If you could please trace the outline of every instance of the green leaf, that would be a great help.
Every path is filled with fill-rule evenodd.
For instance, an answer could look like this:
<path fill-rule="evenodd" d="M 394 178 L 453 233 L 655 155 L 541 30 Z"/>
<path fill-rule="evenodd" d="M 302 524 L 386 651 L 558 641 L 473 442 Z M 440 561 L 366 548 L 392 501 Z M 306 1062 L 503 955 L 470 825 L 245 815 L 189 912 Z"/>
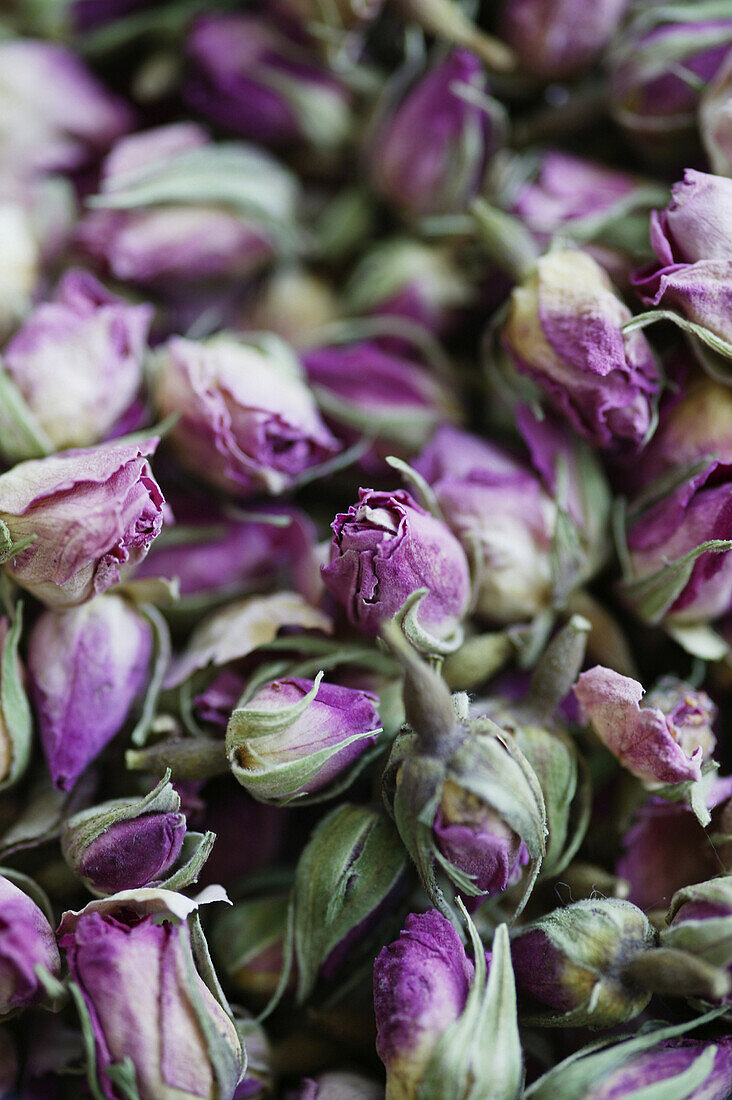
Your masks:
<path fill-rule="evenodd" d="M 8 773 L 0 782 L 0 791 L 13 786 L 24 776 L 30 762 L 32 743 L 32 719 L 30 707 L 24 687 L 18 651 L 23 621 L 23 605 L 20 601 L 16 606 L 16 618 L 6 637 L 0 657 L 0 726 L 4 725 L 11 747 L 11 758 Z"/>

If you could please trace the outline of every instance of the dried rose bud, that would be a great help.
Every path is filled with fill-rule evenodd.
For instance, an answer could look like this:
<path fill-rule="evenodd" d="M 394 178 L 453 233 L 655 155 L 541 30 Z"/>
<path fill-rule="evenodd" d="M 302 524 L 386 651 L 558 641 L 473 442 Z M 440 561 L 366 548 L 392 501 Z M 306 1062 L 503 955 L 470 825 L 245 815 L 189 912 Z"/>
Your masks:
<path fill-rule="evenodd" d="M 732 607 L 732 513 L 732 484 L 718 478 L 725 471 L 713 460 L 674 485 L 662 496 L 631 512 L 626 530 L 628 558 L 621 590 L 625 601 L 640 617 L 652 623 L 662 622 L 675 630 L 707 623 L 727 613 Z"/>
<path fill-rule="evenodd" d="M 584 1052 L 575 1053 L 551 1069 L 532 1085 L 531 1100 L 554 1100 L 558 1095 L 564 1100 L 628 1100 L 650 1092 L 660 1100 L 726 1100 L 732 1087 L 732 1043 L 728 1036 L 703 1040 L 678 1037 L 698 1026 L 705 1018 L 696 1017 L 690 1022 L 668 1027 L 649 1029 L 612 1044 L 603 1044 L 600 1050 L 593 1043 Z"/>
<path fill-rule="evenodd" d="M 655 944 L 655 932 L 643 913 L 631 903 L 616 898 L 581 901 L 549 913 L 521 929 L 512 939 L 511 952 L 518 994 L 527 999 L 527 1005 L 542 1006 L 538 1018 L 544 1023 L 566 1026 L 612 1026 L 636 1017 L 650 1001 L 651 995 L 625 974 L 625 969 L 638 953 L 650 950 Z"/>
<path fill-rule="evenodd" d="M 651 217 L 651 242 L 658 261 L 634 275 L 633 283 L 645 304 L 678 311 L 683 318 L 730 345 L 732 341 L 732 323 L 729 318 L 732 301 L 732 236 L 729 219 L 732 213 L 732 180 L 687 169 L 683 181 L 673 185 L 671 203 L 659 214 L 654 211 Z"/>
<path fill-rule="evenodd" d="M 233 335 L 221 334 L 201 342 L 172 337 L 156 355 L 155 397 L 162 415 L 181 414 L 170 438 L 181 462 L 198 476 L 227 491 L 243 496 L 264 492 L 275 495 L 295 486 L 299 476 L 337 453 L 339 444 L 323 424 L 291 350 L 273 335 L 250 343 Z"/>
<path fill-rule="evenodd" d="M 4 349 L 3 358 L 5 369 L 21 393 L 50 449 L 89 446 L 104 438 L 128 409 L 141 386 L 147 333 L 152 317 L 152 308 L 147 305 L 134 305 L 110 293 L 89 272 L 67 271 L 59 284 L 53 300 L 39 305 Z M 38 457 L 30 454 L 18 454 L 17 458 Z"/>
<path fill-rule="evenodd" d="M 732 978 L 732 888 L 729 877 L 723 876 L 683 888 L 674 895 L 667 916 L 667 927 L 660 930 L 660 942 L 663 947 L 686 952 L 712 967 L 725 971 Z M 732 1004 L 732 993 L 730 989 L 718 999 Z"/>
<path fill-rule="evenodd" d="M 321 672 L 315 681 L 290 677 L 266 682 L 247 703 L 234 709 L 227 726 L 226 751 L 235 778 L 258 800 L 283 804 L 294 798 L 325 792 L 335 779 L 339 779 L 338 790 L 346 779 L 345 774 L 367 750 L 375 745 L 382 728 L 375 704 L 379 701 L 372 693 L 323 682 Z"/>
<path fill-rule="evenodd" d="M 472 909 L 521 880 L 522 890 L 516 909 L 522 909 L 535 882 L 546 848 L 546 807 L 538 777 L 510 733 L 503 730 L 488 718 L 469 719 L 462 711 L 467 701 L 464 696 L 451 697 L 445 682 L 410 651 L 402 649 L 401 642 L 395 652 L 406 668 L 405 705 L 408 724 L 396 739 L 383 776 L 383 797 L 432 902 L 446 913 L 452 912 L 436 874 L 444 873 L 456 894 L 468 899 Z M 388 639 L 396 641 L 395 628 L 388 630 Z"/>
<path fill-rule="evenodd" d="M 467 308 L 474 302 L 476 295 L 466 272 L 461 270 L 454 252 L 447 246 L 440 244 L 427 244 L 414 238 L 396 237 L 375 244 L 356 265 L 346 286 L 346 303 L 350 313 L 402 318 L 418 323 L 437 336 L 445 335 L 456 327 Z"/>
<path fill-rule="evenodd" d="M 94 806 L 69 817 L 63 825 L 61 837 L 62 852 L 68 864 L 85 882 L 92 892 L 99 896 L 123 890 L 163 884 L 168 878 L 167 873 L 180 857 L 186 835 L 186 819 L 180 808 L 180 797 L 166 777 L 146 797 L 111 801 Z M 176 881 L 177 888 L 181 888 L 182 882 Z"/>
<path fill-rule="evenodd" d="M 44 967 L 53 977 L 60 977 L 61 963 L 54 933 L 45 914 L 32 898 L 5 876 L 0 875 L 0 906 L 2 910 L 2 921 L 0 927 L 0 1015 L 15 1009 L 38 1003 L 46 998 L 46 991 L 36 971 L 36 967 Z"/>
<path fill-rule="evenodd" d="M 725 4 L 717 4 L 706 10 L 702 6 L 697 14 L 680 3 L 639 8 L 609 52 L 610 68 L 610 104 L 614 118 L 647 158 L 658 161 L 678 163 L 696 150 L 697 109 L 701 92 L 720 67 L 732 41 L 732 22 Z"/>
<path fill-rule="evenodd" d="M 327 590 L 344 606 L 351 622 L 371 637 L 377 635 L 383 622 L 394 617 L 415 592 L 427 590 L 417 610 L 417 628 L 440 641 L 446 641 L 458 632 L 462 618 L 467 613 L 470 597 L 470 581 L 467 559 L 459 543 L 446 525 L 428 513 L 404 490 L 389 492 L 359 489 L 359 503 L 337 516 L 332 525 L 331 560 L 321 571 Z"/>
<path fill-rule="evenodd" d="M 701 137 L 713 172 L 723 176 L 732 176 L 732 53 L 729 53 L 714 78 L 707 86 L 701 98 L 699 113 Z"/>
<path fill-rule="evenodd" d="M 612 38 L 624 15 L 629 0 L 603 0 L 588 7 L 580 0 L 505 0 L 500 25 L 501 37 L 514 49 L 523 67 L 530 76 L 545 81 L 565 79 L 587 69 L 600 55 Z"/>
<path fill-rule="evenodd" d="M 351 125 L 349 89 L 334 74 L 321 65 L 306 46 L 281 32 L 286 25 L 256 14 L 208 15 L 195 22 L 187 40 L 187 49 L 193 70 L 186 86 L 186 98 L 198 112 L 250 140 L 274 147 L 302 144 L 328 149 L 339 146 L 348 135 Z"/>
<path fill-rule="evenodd" d="M 59 929 L 60 943 L 79 994 L 77 1006 L 94 1041 L 96 1060 L 94 1070 L 100 1095 L 112 1097 L 113 1074 L 131 1062 L 139 1100 L 156 1100 L 176 1094 L 182 1100 L 230 1100 L 242 1072 L 242 1050 L 234 1024 L 225 1009 L 199 974 L 185 917 L 197 904 L 169 890 L 125 891 L 104 901 L 93 901 L 79 912 L 65 912 Z"/>
<path fill-rule="evenodd" d="M 77 608 L 61 613 L 47 611 L 36 621 L 29 640 L 28 667 L 33 701 L 46 762 L 55 785 L 63 790 L 69 790 L 89 764 L 121 729 L 136 698 L 145 684 L 152 647 L 152 630 L 149 622 L 119 596 L 106 595 Z"/>
<path fill-rule="evenodd" d="M 3 131 L 0 146 L 0 169 L 23 177 L 38 173 L 71 171 L 85 167 L 132 125 L 132 115 L 126 105 L 107 91 L 92 75 L 74 52 L 52 42 L 8 36 L 0 44 L 0 69 L 3 74 Z"/>
<path fill-rule="evenodd" d="M 402 897 L 407 883 L 407 856 L 394 827 L 383 814 L 366 807 L 343 803 L 322 820 L 313 832 L 298 861 L 292 898 L 294 959 L 297 971 L 297 999 L 302 1004 L 311 993 L 320 977 L 327 981 L 342 976 L 344 969 L 365 955 L 373 959 L 374 941 L 378 942 L 382 926 Z"/>
<path fill-rule="evenodd" d="M 320 408 L 336 432 L 348 442 L 367 436 L 375 437 L 374 447 L 363 463 L 368 469 L 383 472 L 385 456 L 410 457 L 425 444 L 439 424 L 458 419 L 459 410 L 446 382 L 410 352 L 381 346 L 376 340 L 358 340 L 353 342 L 309 348 L 302 354 L 302 362 Z"/>
<path fill-rule="evenodd" d="M 447 1095 L 462 1100 L 477 1094 L 496 1100 L 513 1100 L 522 1092 L 523 1068 L 516 1016 L 515 992 L 506 925 L 499 925 L 494 937 L 488 980 L 486 985 L 486 957 L 473 927 L 469 926 L 476 961 L 471 962 L 453 926 L 436 910 L 409 915 L 398 940 L 382 950 L 374 963 L 374 1002 L 377 1032 L 376 1049 L 387 1070 L 387 1096 L 392 1100 L 436 1100 Z"/>
<path fill-rule="evenodd" d="M 552 546 L 557 506 L 529 468 L 492 443 L 449 426 L 439 429 L 417 460 L 415 467 L 431 485 L 446 522 L 468 551 L 479 556 L 477 610 L 488 620 L 511 623 L 531 618 L 552 603 Z"/>
<path fill-rule="evenodd" d="M 496 128 L 483 105 L 476 102 L 476 96 L 484 92 L 485 80 L 482 65 L 475 55 L 464 49 L 456 49 L 443 61 L 419 77 L 396 106 L 388 106 L 377 123 L 367 154 L 369 170 L 374 189 L 409 218 L 462 210 L 479 190 L 489 156 L 498 142 Z"/>
<path fill-rule="evenodd" d="M 643 700 L 644 690 L 641 684 L 610 669 L 597 666 L 581 674 L 574 688 L 574 693 L 587 719 L 602 741 L 618 760 L 650 790 L 662 785 L 701 780 L 703 762 L 712 755 L 716 742 L 712 727 L 718 710 L 707 695 L 669 677 L 662 680 Z"/>
<path fill-rule="evenodd" d="M 57 609 L 80 604 L 119 582 L 126 571 L 142 561 L 162 526 L 164 499 L 146 460 L 157 448 L 158 439 L 154 437 L 143 443 L 113 442 L 94 449 L 66 452 L 52 457 L 20 463 L 0 477 L 0 516 L 12 543 L 21 547 L 4 566 L 9 575 L 38 599 Z"/>
<path fill-rule="evenodd" d="M 616 295 L 602 268 L 587 254 L 576 250 L 557 250 L 543 255 L 521 285 L 512 291 L 508 317 L 503 330 L 503 342 L 518 371 L 531 376 L 553 405 L 583 436 L 602 449 L 641 444 L 651 424 L 651 399 L 658 389 L 658 369 L 649 346 L 641 332 L 624 335 L 622 329 L 632 314 Z"/>
<path fill-rule="evenodd" d="M 105 267 L 113 277 L 144 286 L 154 285 L 156 292 L 178 290 L 218 280 L 240 279 L 260 271 L 285 244 L 293 241 L 297 184 L 289 172 L 262 149 L 241 145 L 220 146 L 210 142 L 205 131 L 194 123 L 182 122 L 137 133 L 119 142 L 104 163 L 100 188 L 77 232 L 82 248 Z"/>

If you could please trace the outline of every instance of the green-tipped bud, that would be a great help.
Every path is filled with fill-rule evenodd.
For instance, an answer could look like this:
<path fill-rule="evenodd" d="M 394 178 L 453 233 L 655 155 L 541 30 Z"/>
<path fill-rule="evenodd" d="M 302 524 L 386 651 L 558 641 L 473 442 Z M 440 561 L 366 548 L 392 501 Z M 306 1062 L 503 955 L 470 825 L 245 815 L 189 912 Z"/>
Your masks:
<path fill-rule="evenodd" d="M 297 969 L 297 999 L 302 1002 L 309 996 L 319 976 L 328 979 L 337 975 L 342 963 L 367 942 L 398 901 L 406 881 L 407 859 L 399 837 L 388 819 L 373 809 L 346 803 L 333 810 L 315 829 L 298 862 L 293 897 L 294 956 Z"/>
<path fill-rule="evenodd" d="M 648 952 L 654 947 L 656 939 L 654 930 L 643 912 L 629 902 L 616 899 L 589 899 L 555 910 L 522 929 L 512 941 L 512 956 L 518 991 L 535 1022 L 548 1026 L 612 1026 L 634 1018 L 650 1001 L 651 993 L 639 987 L 636 981 L 626 975 L 627 966 L 639 953 Z"/>
<path fill-rule="evenodd" d="M 249 1002 L 263 1004 L 272 997 L 280 984 L 285 963 L 288 901 L 286 896 L 243 899 L 217 916 L 211 936 L 211 947 L 218 966 L 230 985 Z"/>

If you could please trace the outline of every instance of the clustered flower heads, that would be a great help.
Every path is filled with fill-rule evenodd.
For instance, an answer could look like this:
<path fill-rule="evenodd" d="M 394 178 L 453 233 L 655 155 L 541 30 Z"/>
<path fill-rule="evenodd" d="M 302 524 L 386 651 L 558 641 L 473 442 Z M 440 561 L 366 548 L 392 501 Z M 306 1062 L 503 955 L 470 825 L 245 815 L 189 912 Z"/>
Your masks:
<path fill-rule="evenodd" d="M 479 6 L 448 0 L 59 0 L 4 4 L 0 42 L 0 1100 L 724 1100 L 732 1097 L 732 0 L 504 0 Z"/>

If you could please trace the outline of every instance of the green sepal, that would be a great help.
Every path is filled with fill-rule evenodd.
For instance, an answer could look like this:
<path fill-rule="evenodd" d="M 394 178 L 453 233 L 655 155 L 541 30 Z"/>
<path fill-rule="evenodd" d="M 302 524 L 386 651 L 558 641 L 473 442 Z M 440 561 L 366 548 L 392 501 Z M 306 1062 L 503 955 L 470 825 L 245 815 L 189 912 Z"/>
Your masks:
<path fill-rule="evenodd" d="M 0 782 L 0 791 L 15 785 L 26 773 L 31 758 L 33 724 L 31 710 L 24 686 L 18 650 L 23 625 L 23 602 L 17 602 L 15 609 L 15 620 L 10 628 L 0 651 L 0 728 L 10 741 L 11 757 L 7 774 Z"/>
<path fill-rule="evenodd" d="M 626 576 L 620 585 L 624 599 L 632 605 L 641 618 L 654 625 L 660 623 L 669 609 L 684 589 L 690 578 L 695 564 L 699 557 L 708 552 L 723 553 L 732 550 L 732 540 L 708 540 L 673 561 L 666 563 L 649 575 L 636 579 Z"/>
<path fill-rule="evenodd" d="M 88 804 L 93 796 L 95 780 L 91 773 L 81 777 L 70 792 L 59 791 L 55 788 L 48 772 L 44 769 L 30 786 L 24 804 L 15 820 L 0 838 L 0 858 L 7 857 L 21 851 L 35 847 L 55 839 L 59 836 L 63 822 L 81 806 Z"/>
<path fill-rule="evenodd" d="M 659 938 L 662 946 L 678 949 L 689 953 L 713 966 L 727 969 L 732 963 L 732 877 L 723 876 L 680 889 L 672 898 L 667 916 L 667 926 L 660 931 Z M 727 910 L 728 915 L 712 916 L 693 919 L 683 919 L 677 923 L 673 923 L 683 906 L 696 903 L 705 904 Z"/>
<path fill-rule="evenodd" d="M 43 458 L 53 453 L 55 448 L 25 400 L 21 392 L 3 366 L 0 359 L 0 456 L 10 465 L 26 460 Z"/>
<path fill-rule="evenodd" d="M 214 923 L 210 938 L 214 956 L 226 977 L 229 985 L 246 993 L 252 992 L 239 984 L 237 974 L 253 958 L 282 940 L 283 946 L 286 935 L 289 903 L 287 896 L 277 895 L 267 897 L 244 898 L 218 916 Z"/>
<path fill-rule="evenodd" d="M 402 606 L 394 615 L 392 621 L 400 628 L 411 645 L 420 653 L 426 656 L 443 657 L 456 651 L 463 642 L 464 630 L 460 624 L 456 625 L 451 634 L 445 638 L 435 636 L 419 623 L 419 608 L 421 603 L 429 594 L 428 588 L 421 588 L 411 592 Z"/>
<path fill-rule="evenodd" d="M 728 359 L 732 359 L 732 343 L 724 339 L 702 325 L 688 320 L 681 315 L 671 310 L 652 310 L 635 316 L 622 327 L 623 334 L 627 334 L 650 325 L 659 321 L 669 321 L 676 325 L 691 336 L 695 337 L 716 353 Z"/>
<path fill-rule="evenodd" d="M 168 876 L 160 884 L 162 888 L 179 891 L 184 889 L 196 883 L 205 864 L 212 852 L 217 835 L 211 831 L 204 833 L 192 831 L 186 833 L 177 865 Z"/>
<path fill-rule="evenodd" d="M 719 765 L 716 761 L 708 760 L 703 763 L 701 779 L 666 785 L 653 788 L 653 795 L 662 798 L 670 802 L 685 802 L 695 815 L 702 828 L 706 828 L 711 820 L 711 815 L 707 805 L 708 796 L 711 788 L 717 776 Z"/>
<path fill-rule="evenodd" d="M 607 1039 L 583 1048 L 555 1066 L 530 1086 L 525 1093 L 526 1100 L 583 1100 L 612 1073 L 620 1069 L 634 1058 L 665 1042 L 679 1037 L 718 1018 L 727 1008 L 720 1008 L 678 1025 L 653 1028 L 650 1024 L 648 1031 L 617 1042 Z M 691 1083 L 681 1075 L 681 1084 L 676 1088 L 679 1078 L 667 1078 L 650 1087 L 658 1090 L 655 1094 L 646 1092 L 642 1100 L 685 1100 L 693 1096 L 695 1089 L 704 1079 L 697 1069 L 698 1078 Z M 643 1094 L 636 1090 L 632 1095 L 636 1100 Z M 712 1060 L 707 1058 L 705 1065 L 711 1065 Z M 697 1065 L 698 1059 L 691 1066 Z"/>
<path fill-rule="evenodd" d="M 397 888 L 406 871 L 405 853 L 396 831 L 385 816 L 370 808 L 346 803 L 333 810 L 314 830 L 298 862 L 293 893 L 293 932 L 294 954 L 297 966 L 297 1001 L 302 1004 L 314 988 L 321 966 L 347 935 L 365 921 Z"/>
<path fill-rule="evenodd" d="M 159 698 L 166 672 L 169 665 L 172 651 L 169 628 L 164 618 L 153 604 L 145 604 L 140 608 L 140 612 L 150 625 L 153 638 L 153 653 L 152 670 L 148 682 L 140 717 L 130 735 L 132 745 L 139 746 L 145 745 L 155 717 Z"/>
<path fill-rule="evenodd" d="M 455 1100 L 517 1100 L 522 1092 L 524 1074 L 521 1044 L 517 1021 L 516 994 L 507 926 L 501 923 L 494 933 L 490 971 L 487 982 L 485 952 L 472 921 L 462 903 L 458 901 L 473 946 L 475 973 L 463 1012 L 441 1037 L 426 1068 L 418 1089 L 419 1100 L 443 1100 L 448 1095 Z"/>
<path fill-rule="evenodd" d="M 9 561 L 20 554 L 36 541 L 37 535 L 33 533 L 14 543 L 10 529 L 6 523 L 0 519 L 0 565 L 4 565 Z"/>

